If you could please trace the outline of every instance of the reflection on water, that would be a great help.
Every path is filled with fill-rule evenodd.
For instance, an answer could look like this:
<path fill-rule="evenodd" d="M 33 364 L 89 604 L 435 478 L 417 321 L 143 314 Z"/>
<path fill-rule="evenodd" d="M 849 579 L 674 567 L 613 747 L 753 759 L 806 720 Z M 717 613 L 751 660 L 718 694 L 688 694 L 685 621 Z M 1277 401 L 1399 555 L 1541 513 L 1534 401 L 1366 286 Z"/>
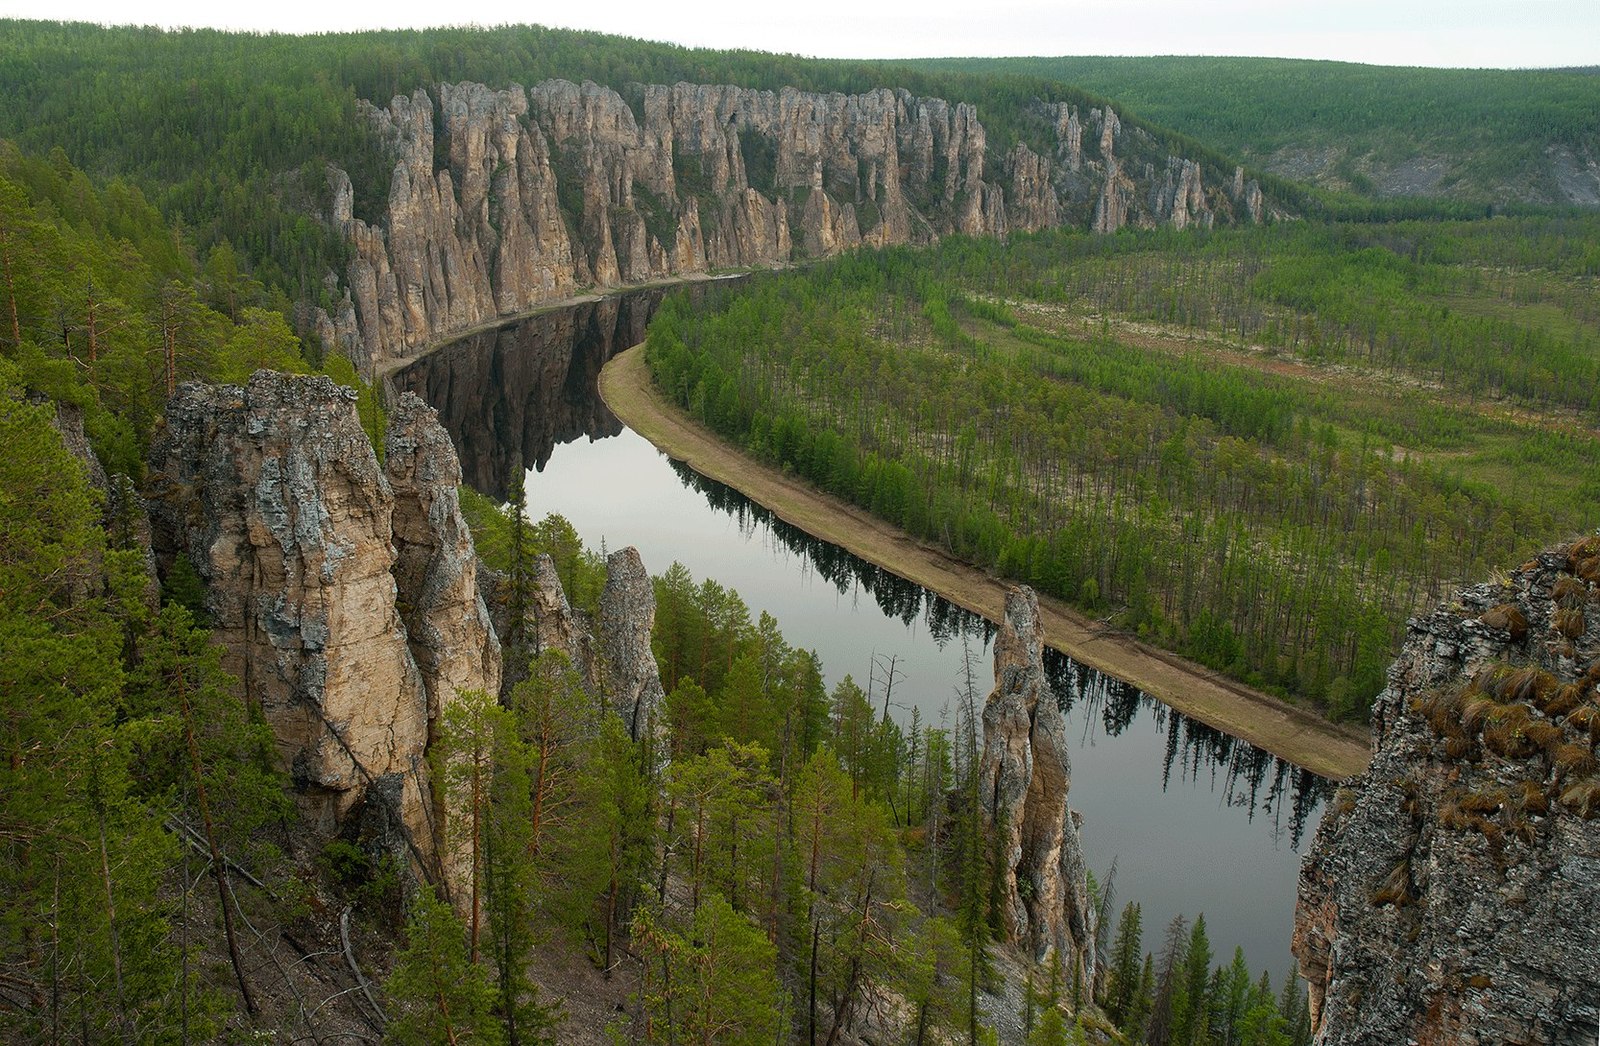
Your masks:
<path fill-rule="evenodd" d="M 790 643 L 817 650 L 831 687 L 849 671 L 864 682 L 883 658 L 898 658 L 895 703 L 916 707 L 927 725 L 947 724 L 966 652 L 985 651 L 994 631 L 992 625 L 925 590 L 783 522 L 739 494 L 667 459 L 616 419 L 599 400 L 595 382 L 606 358 L 643 338 L 643 327 L 662 294 L 654 290 L 553 312 L 448 346 L 395 376 L 396 387 L 415 391 L 435 407 L 460 450 L 467 483 L 502 498 L 518 468 L 537 468 L 526 476 L 529 513 L 562 512 L 590 547 L 636 545 L 651 571 L 662 572 L 675 560 L 740 592 L 753 617 L 764 611 L 777 618 Z M 1300 842 L 1331 787 L 1310 773 L 1167 708 L 1134 687 L 1048 651 L 1045 670 L 1067 713 L 1072 774 L 1070 803 L 1083 816 L 1082 837 L 1091 866 L 1100 872 L 1117 861 L 1117 897 L 1142 904 L 1146 948 L 1155 949 L 1167 919 L 1204 912 L 1219 957 L 1241 944 L 1256 967 L 1286 968 Z M 993 677 L 979 661 L 980 694 Z"/>
<path fill-rule="evenodd" d="M 1160 770 L 1162 791 L 1170 786 L 1175 771 L 1180 782 L 1207 783 L 1227 807 L 1241 811 L 1248 821 L 1260 814 L 1269 818 L 1274 835 L 1286 829 L 1291 849 L 1298 850 L 1309 819 L 1332 790 L 1331 783 L 1256 746 L 1175 711 L 1134 686 L 1047 647 L 1044 658 L 1046 675 L 1081 746 L 1099 738 L 1119 738 L 1142 716 L 1148 716 L 1167 739 Z M 858 591 L 870 595 L 884 615 L 910 626 L 919 622 L 939 649 L 954 639 L 967 638 L 986 648 L 996 632 L 994 624 L 922 587 L 786 522 L 730 486 L 701 475 L 682 462 L 667 459 L 672 470 L 685 486 L 701 494 L 712 508 L 732 516 L 740 532 L 750 536 L 766 530 L 842 595 Z"/>
<path fill-rule="evenodd" d="M 618 434 L 623 426 L 597 394 L 599 370 L 612 355 L 643 340 L 647 322 L 665 293 L 655 288 L 548 312 L 460 340 L 419 359 L 394 376 L 396 391 L 411 391 L 435 408 L 456 443 L 466 484 L 500 500 L 507 496 L 512 476 L 524 468 L 544 469 L 555 447 L 582 437 L 599 438 Z"/>

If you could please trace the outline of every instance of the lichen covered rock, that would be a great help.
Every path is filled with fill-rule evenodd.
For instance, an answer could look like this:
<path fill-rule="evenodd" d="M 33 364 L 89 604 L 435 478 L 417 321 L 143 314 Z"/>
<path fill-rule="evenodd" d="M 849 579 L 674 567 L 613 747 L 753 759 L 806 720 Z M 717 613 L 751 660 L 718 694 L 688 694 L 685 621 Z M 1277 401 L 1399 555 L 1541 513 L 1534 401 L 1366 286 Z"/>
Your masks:
<path fill-rule="evenodd" d="M 1309 986 L 1313 1019 L 1319 1044 L 1465 1043 L 1590 1044 L 1600 1023 L 1600 777 L 1594 747 L 1600 736 L 1600 615 L 1594 582 L 1600 581 L 1600 539 L 1592 538 L 1543 553 L 1501 582 L 1478 585 L 1408 626 L 1408 638 L 1374 707 L 1374 755 L 1370 768 L 1338 791 L 1303 862 L 1293 948 Z"/>
<path fill-rule="evenodd" d="M 189 557 L 205 584 L 213 637 L 224 647 L 224 662 L 272 728 L 308 824 L 316 835 L 331 837 L 368 802 L 384 803 L 406 831 L 405 848 L 423 864 L 431 863 L 438 826 L 429 804 L 426 759 L 431 711 L 451 695 L 430 690 L 399 609 L 394 494 L 356 414 L 355 393 L 323 377 L 300 377 L 261 371 L 246 386 L 185 384 L 168 405 L 164 428 L 151 448 L 152 512 L 156 550 L 167 565 L 180 551 Z M 435 559 L 449 560 L 459 549 L 459 534 L 427 533 L 432 518 L 450 515 L 440 489 L 454 472 L 435 422 L 414 412 L 396 438 L 411 484 L 402 521 L 410 609 L 435 628 L 452 618 L 473 619 L 473 603 L 449 609 L 447 592 L 476 595 L 461 575 L 448 582 Z M 432 653 L 431 677 L 462 685 L 478 678 L 470 668 L 444 664 L 455 655 L 441 646 Z M 467 641 L 482 675 L 489 644 Z"/>
<path fill-rule="evenodd" d="M 621 718 L 633 740 L 665 728 L 660 710 L 665 696 L 650 641 L 655 617 L 654 587 L 636 549 L 628 547 L 610 554 L 607 559 L 607 579 L 599 607 L 599 638 L 605 666 L 606 699 Z"/>

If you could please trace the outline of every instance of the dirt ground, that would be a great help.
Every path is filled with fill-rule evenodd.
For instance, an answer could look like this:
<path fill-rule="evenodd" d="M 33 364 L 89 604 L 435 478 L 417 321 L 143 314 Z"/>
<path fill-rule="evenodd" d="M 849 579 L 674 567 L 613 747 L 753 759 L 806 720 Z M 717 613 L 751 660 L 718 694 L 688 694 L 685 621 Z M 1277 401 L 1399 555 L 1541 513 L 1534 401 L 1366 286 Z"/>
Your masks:
<path fill-rule="evenodd" d="M 640 346 L 617 355 L 601 372 L 600 391 L 607 404 L 624 422 L 669 455 L 744 494 L 780 518 L 993 621 L 1000 617 L 1008 584 L 796 478 L 756 463 L 678 411 L 653 385 Z M 1089 619 L 1056 600 L 1040 596 L 1046 643 L 1080 662 L 1135 685 L 1176 710 L 1328 778 L 1342 779 L 1363 770 L 1371 756 L 1366 731 L 1329 723 L 1313 711 L 1296 707 Z"/>

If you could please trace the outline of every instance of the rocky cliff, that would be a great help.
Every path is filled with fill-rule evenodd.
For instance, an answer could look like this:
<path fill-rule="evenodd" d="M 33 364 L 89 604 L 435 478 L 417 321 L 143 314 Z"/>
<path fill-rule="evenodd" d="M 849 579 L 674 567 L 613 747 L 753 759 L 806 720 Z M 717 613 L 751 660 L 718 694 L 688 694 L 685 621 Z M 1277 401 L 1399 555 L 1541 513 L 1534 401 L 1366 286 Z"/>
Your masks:
<path fill-rule="evenodd" d="M 271 725 L 309 823 L 316 834 L 331 837 L 355 817 L 377 816 L 403 826 L 406 845 L 423 867 L 433 867 L 439 813 L 430 806 L 425 755 L 434 718 L 458 688 L 499 689 L 500 649 L 476 590 L 476 559 L 454 498 L 459 466 L 433 411 L 407 396 L 392 417 L 383 468 L 358 421 L 354 393 L 320 377 L 297 377 L 262 371 L 245 387 L 186 384 L 168 405 L 165 426 L 151 450 L 154 545 L 165 561 L 186 553 L 205 582 L 213 635 L 226 651 L 224 662 Z"/>
<path fill-rule="evenodd" d="M 693 84 L 631 86 L 629 99 L 608 87 L 555 80 L 531 87 L 441 84 L 368 110 L 395 162 L 385 214 L 372 224 L 353 217 L 350 178 L 333 170 L 331 216 L 352 248 L 343 303 L 314 322 L 326 340 L 341 342 L 367 373 L 454 335 L 586 288 L 605 288 L 721 268 L 768 266 L 872 244 L 928 243 L 946 234 L 997 235 L 1069 224 L 1109 233 L 1126 225 L 1209 225 L 1217 219 L 1261 220 L 1260 187 L 1214 171 L 1209 189 L 1197 163 L 1165 153 L 1148 132 L 1124 125 L 1113 110 L 1039 105 L 1030 113 L 1043 153 L 1021 141 L 997 155 L 974 106 L 882 88 L 854 96 Z"/>
<path fill-rule="evenodd" d="M 1094 977 L 1093 912 L 1089 902 L 1086 870 L 1076 821 L 1067 804 L 1070 776 L 1064 718 L 1044 674 L 1042 635 L 1036 593 L 1024 586 L 1009 591 L 995 644 L 995 688 L 984 704 L 980 793 L 986 822 L 1001 827 L 1006 861 L 1000 896 L 1005 938 L 1029 948 L 1040 959 L 1057 949 L 1069 971 L 1078 960 L 1087 983 Z"/>
<path fill-rule="evenodd" d="M 1544 553 L 1503 580 L 1465 590 L 1456 600 L 1409 624 L 1408 639 L 1374 708 L 1374 755 L 1369 771 L 1347 782 L 1330 805 L 1303 865 L 1293 947 L 1309 989 L 1319 1044 L 1462 1043 L 1591 1044 L 1600 1025 L 1600 777 L 1594 746 L 1600 739 L 1600 611 L 1595 604 L 1600 572 L 1600 537 Z"/>

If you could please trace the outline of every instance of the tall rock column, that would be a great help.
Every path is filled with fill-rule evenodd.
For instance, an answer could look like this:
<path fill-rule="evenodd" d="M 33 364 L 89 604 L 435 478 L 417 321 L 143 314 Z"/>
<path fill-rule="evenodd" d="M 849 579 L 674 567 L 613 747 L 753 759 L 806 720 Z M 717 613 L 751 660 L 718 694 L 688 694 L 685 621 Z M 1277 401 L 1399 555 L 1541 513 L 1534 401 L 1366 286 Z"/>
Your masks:
<path fill-rule="evenodd" d="M 1002 833 L 1001 909 L 1005 938 L 1028 947 L 1042 960 L 1053 949 L 1059 951 L 1065 964 L 1081 962 L 1085 980 L 1092 980 L 1094 969 L 1092 912 L 1088 896 L 1086 867 L 1075 821 L 1067 803 L 1070 775 L 1064 720 L 1044 674 L 1038 600 L 1031 587 L 1011 588 L 995 644 L 995 688 L 986 701 L 983 713 L 983 749 L 980 770 L 980 797 L 986 824 Z"/>
<path fill-rule="evenodd" d="M 410 650 L 424 678 L 429 700 L 430 722 L 457 691 L 472 689 L 498 695 L 502 670 L 501 647 L 477 588 L 477 556 L 457 498 L 461 471 L 457 455 L 435 412 L 412 393 L 404 393 L 391 414 L 385 442 L 385 474 L 394 495 L 393 533 L 396 556 L 393 570 Z"/>
<path fill-rule="evenodd" d="M 426 754 L 431 698 L 397 606 L 395 496 L 357 417 L 355 393 L 323 377 L 300 377 L 261 371 L 245 387 L 185 384 L 166 408 L 166 427 L 151 449 L 152 513 L 156 550 L 166 561 L 186 553 L 205 582 L 213 636 L 224 648 L 224 666 L 242 681 L 247 700 L 262 709 L 313 833 L 330 838 L 356 818 L 403 828 L 403 846 L 424 868 L 433 869 L 438 822 L 429 800 Z M 434 484 L 447 482 L 455 459 L 422 424 L 407 424 L 402 431 L 423 434 L 411 449 L 419 460 L 435 453 L 439 460 L 412 470 L 413 480 L 432 473 Z M 422 619 L 450 618 L 442 585 L 430 590 L 429 572 L 403 569 L 413 599 L 432 602 Z M 406 521 L 401 511 L 407 553 L 445 541 Z M 413 490 L 407 502 L 420 507 L 423 497 Z"/>
<path fill-rule="evenodd" d="M 650 643 L 655 613 L 654 587 L 636 549 L 629 547 L 610 554 L 607 560 L 607 581 L 600 601 L 599 638 L 605 665 L 606 698 L 618 713 L 632 738 L 639 740 L 646 731 L 661 729 L 660 708 L 665 695 Z"/>

